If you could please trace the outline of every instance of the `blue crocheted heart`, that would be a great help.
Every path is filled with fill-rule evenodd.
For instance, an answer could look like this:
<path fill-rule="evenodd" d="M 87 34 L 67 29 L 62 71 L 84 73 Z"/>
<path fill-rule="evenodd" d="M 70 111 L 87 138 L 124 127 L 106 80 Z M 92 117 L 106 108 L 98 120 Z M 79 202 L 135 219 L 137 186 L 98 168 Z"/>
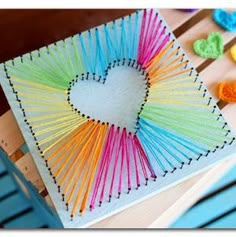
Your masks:
<path fill-rule="evenodd" d="M 215 9 L 213 13 L 213 18 L 216 23 L 226 30 L 232 32 L 236 32 L 236 11 L 231 13 L 228 12 L 222 9 Z"/>

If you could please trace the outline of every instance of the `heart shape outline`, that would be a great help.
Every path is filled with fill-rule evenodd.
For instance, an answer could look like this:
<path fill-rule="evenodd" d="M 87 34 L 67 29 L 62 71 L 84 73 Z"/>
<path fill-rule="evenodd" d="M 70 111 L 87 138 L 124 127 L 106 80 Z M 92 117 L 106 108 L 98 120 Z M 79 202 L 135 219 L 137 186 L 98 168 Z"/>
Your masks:
<path fill-rule="evenodd" d="M 139 102 L 141 102 L 140 105 L 139 109 L 137 109 L 136 120 L 134 124 L 134 129 L 128 129 L 128 130 L 132 131 L 132 133 L 136 134 L 138 130 L 139 126 L 139 121 L 140 117 L 139 117 L 143 110 L 149 94 L 150 83 L 150 79 L 148 76 L 148 74 L 142 66 L 138 64 L 134 59 L 132 64 L 130 60 L 131 59 L 123 59 L 121 64 L 120 60 L 111 62 L 106 70 L 106 77 L 104 78 L 94 73 L 93 74 L 88 72 L 86 74 L 76 75 L 76 78 L 72 79 L 67 90 L 67 101 L 70 106 L 71 106 L 72 110 L 80 115 L 85 118 L 90 119 L 93 121 L 97 121 L 99 123 L 116 125 L 116 122 L 111 123 L 111 122 L 106 120 L 106 121 L 102 119 L 96 119 L 92 116 L 90 114 L 84 113 L 82 112 L 78 106 L 73 103 L 71 96 L 72 91 L 77 82 L 82 81 L 87 81 L 92 80 L 105 85 L 109 75 L 109 71 L 113 70 L 115 67 L 126 66 L 126 67 L 135 69 L 140 76 L 143 77 L 144 81 L 144 87 L 145 85 L 143 97 Z M 128 128 L 124 125 L 120 127 Z"/>
<path fill-rule="evenodd" d="M 236 11 L 230 13 L 222 9 L 215 9 L 212 16 L 214 21 L 221 27 L 226 30 L 230 32 L 236 32 Z"/>
<path fill-rule="evenodd" d="M 195 41 L 193 45 L 193 49 L 196 54 L 204 58 L 207 58 L 216 59 L 222 56 L 224 50 L 223 39 L 222 35 L 220 33 L 216 32 L 213 32 L 209 34 L 207 39 L 200 39 Z"/>

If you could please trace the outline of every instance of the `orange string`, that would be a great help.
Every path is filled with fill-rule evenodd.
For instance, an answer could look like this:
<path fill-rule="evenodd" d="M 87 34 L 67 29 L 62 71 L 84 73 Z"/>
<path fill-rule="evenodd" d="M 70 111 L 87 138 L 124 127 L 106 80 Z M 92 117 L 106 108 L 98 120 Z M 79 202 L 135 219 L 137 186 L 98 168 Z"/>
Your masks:
<path fill-rule="evenodd" d="M 165 60 L 160 60 L 158 63 L 150 65 L 150 67 L 146 70 L 149 71 L 147 70 L 152 70 L 152 67 L 155 67 L 159 69 L 165 67 L 166 64 L 168 64 L 168 61 L 172 58 L 174 58 L 175 60 L 176 56 L 176 55 L 179 49 L 178 48 L 176 49 L 170 54 L 165 58 L 163 59 Z M 182 54 L 181 56 L 183 56 Z"/>
<path fill-rule="evenodd" d="M 102 152 L 103 144 L 106 136 L 104 135 L 107 133 L 107 129 L 108 125 L 106 125 L 102 127 L 100 134 L 98 134 L 99 141 L 97 142 L 97 146 L 95 147 L 95 151 L 93 157 L 93 165 L 91 168 L 91 175 L 89 179 L 89 182 L 87 186 L 87 190 L 86 191 L 83 199 L 82 202 L 80 210 L 80 211 L 82 215 L 84 211 L 88 200 L 88 196 L 90 192 L 92 186 L 92 182 L 94 178 L 96 170 L 99 160 L 100 157 Z"/>
<path fill-rule="evenodd" d="M 174 40 L 173 40 L 167 44 L 161 51 L 161 52 L 154 57 L 154 58 L 144 65 L 144 66 L 146 69 L 150 67 L 148 66 L 155 65 L 156 65 L 161 57 L 168 51 L 168 49 L 172 47 L 174 43 Z"/>
<path fill-rule="evenodd" d="M 150 77 L 157 77 L 155 76 L 160 75 L 167 72 L 175 70 L 175 67 L 170 68 L 172 67 L 171 66 L 178 62 L 180 62 L 182 63 L 178 64 L 179 65 L 181 65 L 179 66 L 187 64 L 185 63 L 187 62 L 182 62 L 181 61 L 181 60 L 183 57 L 183 55 L 180 55 L 180 56 L 173 60 L 167 65 L 166 66 L 156 70 L 154 69 L 149 73 Z"/>
<path fill-rule="evenodd" d="M 156 77 L 158 78 L 154 78 L 150 79 L 150 84 L 152 85 L 157 81 L 166 80 L 173 77 L 183 74 L 184 74 L 191 71 L 193 69 L 189 68 L 188 69 L 180 71 L 174 74 L 172 74 L 168 76 L 160 78 Z"/>
<path fill-rule="evenodd" d="M 49 166 L 53 167 L 59 163 L 65 156 L 64 154 L 72 147 L 73 147 L 72 150 L 67 157 L 63 164 L 58 170 L 55 174 L 55 177 L 57 177 L 63 169 L 71 159 L 71 157 L 76 153 L 72 151 L 74 151 L 79 148 L 80 142 L 80 141 L 85 137 L 81 135 L 82 132 L 86 134 L 89 130 L 91 127 L 91 123 L 86 125 L 88 126 L 84 128 L 80 131 L 70 140 L 68 142 L 64 148 L 63 147 L 64 152 L 60 153 L 59 159 L 56 159 L 52 165 Z"/>
<path fill-rule="evenodd" d="M 93 159 L 89 159 L 91 152 L 91 150 L 93 150 L 95 142 L 96 141 L 98 136 L 92 136 L 92 138 L 93 140 L 86 144 L 83 148 L 86 147 L 81 153 L 82 158 L 83 157 L 86 157 L 85 162 L 84 162 L 80 165 L 82 166 L 81 168 L 79 178 L 83 171 L 84 171 L 83 177 L 77 194 L 76 195 L 75 201 L 73 207 L 72 206 L 71 216 L 75 216 L 74 215 L 76 211 L 81 197 L 84 189 L 86 185 L 86 182 L 88 182 L 89 170 L 87 167 L 90 167 L 92 160 Z M 97 132 L 98 129 L 98 132 L 101 125 L 102 124 L 96 124 L 96 128 L 93 135 L 95 135 Z M 71 194 L 70 199 L 68 199 L 68 203 L 70 203 L 72 196 Z M 75 189 L 74 187 L 73 192 L 74 194 Z M 87 166 L 86 165 L 86 160 L 87 162 Z"/>
<path fill-rule="evenodd" d="M 80 180 L 79 179 L 85 166 L 90 151 L 93 147 L 93 143 L 94 135 L 96 134 L 99 124 L 100 123 L 96 123 L 96 124 L 93 128 L 92 132 L 91 132 L 89 137 L 83 146 L 78 156 L 76 157 L 78 158 L 80 156 L 81 158 L 80 162 L 81 163 L 73 165 L 76 167 L 73 172 L 72 175 L 67 183 L 68 186 L 66 186 L 65 190 L 65 194 L 66 196 L 66 191 L 71 185 L 77 173 L 79 173 L 79 174 L 76 179 L 76 180 Z M 67 203 L 70 203 L 74 193 L 76 187 L 78 183 L 76 182 L 75 182 L 69 195 L 67 201 Z M 80 190 L 82 187 L 82 183 L 80 186 Z M 78 159 L 77 159 L 77 163 L 78 161 Z"/>
<path fill-rule="evenodd" d="M 64 184 L 65 183 L 64 193 L 67 197 L 67 193 L 69 189 L 73 183 L 73 179 L 74 179 L 77 173 L 80 168 L 86 161 L 86 157 L 81 154 L 82 151 L 87 148 L 87 144 L 90 142 L 97 127 L 97 122 L 94 126 L 94 124 L 91 125 L 90 130 L 90 131 L 81 135 L 81 137 L 84 139 L 80 142 L 79 146 L 83 148 L 80 150 L 79 151 L 74 158 L 71 165 L 69 167 L 64 174 L 61 180 L 61 185 Z M 72 197 L 75 187 L 73 185 L 72 190 L 69 195 L 67 201 L 69 203 Z M 66 183 L 65 182 L 68 176 L 68 180 Z M 78 178 L 79 179 L 80 175 Z"/>
<path fill-rule="evenodd" d="M 66 147 L 67 147 L 70 145 L 67 143 L 68 139 L 66 138 L 73 136 L 74 136 L 75 132 L 77 135 L 79 131 L 82 131 L 89 126 L 90 123 L 91 125 L 91 121 L 87 121 L 89 122 L 83 124 L 78 128 L 68 135 L 66 136 L 62 142 L 62 144 L 60 144 L 60 147 L 52 152 L 47 158 L 48 162 L 49 161 L 55 157 L 60 151 Z M 66 146 L 63 146 L 64 145 Z"/>

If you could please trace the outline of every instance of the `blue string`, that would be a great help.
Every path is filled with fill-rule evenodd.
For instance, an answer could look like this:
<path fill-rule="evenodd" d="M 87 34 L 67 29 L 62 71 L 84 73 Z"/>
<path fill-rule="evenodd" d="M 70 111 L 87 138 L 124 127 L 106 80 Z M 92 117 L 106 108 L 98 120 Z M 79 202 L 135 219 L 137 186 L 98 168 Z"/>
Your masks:
<path fill-rule="evenodd" d="M 157 137 L 161 139 L 158 139 L 163 146 L 165 146 L 164 143 L 161 142 L 165 142 L 165 144 L 169 144 L 171 143 L 172 145 L 170 149 L 175 149 L 175 151 L 179 152 L 182 156 L 188 160 L 190 159 L 187 155 L 187 154 L 182 152 L 180 148 L 179 150 L 170 138 L 169 140 L 168 137 L 164 136 L 161 134 L 156 134 Z"/>
<path fill-rule="evenodd" d="M 156 152 L 160 152 L 159 149 L 153 150 L 152 146 L 151 145 L 147 140 L 146 142 L 146 139 L 143 134 L 140 134 L 139 137 L 140 140 L 143 145 L 144 151 L 145 149 L 146 154 L 149 154 L 149 152 L 151 153 L 153 157 L 156 161 L 163 172 L 167 171 L 166 170 L 166 169 L 161 161 L 160 161 Z M 151 162 L 150 160 L 151 165 L 153 166 Z"/>
<path fill-rule="evenodd" d="M 164 135 L 165 136 L 169 137 L 169 138 L 174 140 L 179 143 L 187 149 L 198 155 L 200 154 L 198 153 L 203 151 L 205 152 L 208 150 L 202 147 L 201 147 L 195 143 L 191 142 L 191 141 L 186 139 L 183 137 L 178 136 L 178 135 L 163 129 L 157 125 L 155 123 L 155 125 L 146 119 L 140 118 L 140 123 L 143 123 L 152 128 L 156 133 L 160 133 Z"/>
<path fill-rule="evenodd" d="M 95 73 L 96 71 L 96 65 L 97 53 L 93 44 L 93 42 L 91 30 L 88 30 L 88 37 L 89 43 L 90 55 L 90 59 L 91 69 L 92 73 Z"/>
<path fill-rule="evenodd" d="M 128 22 L 128 30 L 127 39 L 128 37 L 127 41 L 128 45 L 127 46 L 128 52 L 128 56 L 131 60 L 132 58 L 132 36 L 131 38 L 132 34 L 131 19 L 131 15 L 129 15 Z"/>
<path fill-rule="evenodd" d="M 96 42 L 98 54 L 98 58 L 99 58 L 97 62 L 97 66 L 99 66 L 98 68 L 98 73 L 99 75 L 103 75 L 104 78 L 105 76 L 105 71 L 107 67 L 108 63 L 105 60 L 105 56 L 102 49 L 100 38 L 100 37 L 97 27 L 95 31 L 96 38 Z M 99 65 L 98 64 L 99 62 Z"/>
<path fill-rule="evenodd" d="M 110 33 L 108 30 L 107 24 L 105 24 L 104 27 L 105 37 L 108 51 L 107 56 L 109 58 L 109 62 L 111 62 L 117 58 L 117 53 L 116 49 L 113 45 L 111 38 Z"/>
<path fill-rule="evenodd" d="M 81 34 L 79 34 L 79 39 L 82 51 L 82 56 L 84 57 L 80 57 L 84 60 L 85 64 L 85 67 L 87 72 L 91 71 L 90 70 L 90 64 L 88 55 L 87 55 L 84 43 L 83 35 Z"/>
<path fill-rule="evenodd" d="M 121 42 L 120 46 L 121 56 L 120 54 L 121 58 L 120 59 L 126 58 L 127 57 L 126 54 L 126 46 L 127 42 L 125 33 L 124 18 L 122 18 L 121 23 L 121 39 L 120 43 Z"/>
<path fill-rule="evenodd" d="M 141 140 L 143 145 L 147 147 L 153 147 L 153 149 L 149 149 L 147 153 L 148 154 L 150 152 L 153 156 L 153 157 L 159 165 L 160 167 L 164 167 L 163 168 L 162 170 L 164 171 L 168 170 L 168 168 L 163 166 L 163 163 L 159 160 L 158 156 L 155 152 L 156 151 L 160 154 L 159 156 L 162 157 L 171 168 L 172 170 L 175 167 L 170 161 L 166 159 L 166 157 L 159 148 L 154 142 L 156 141 L 151 138 L 146 138 L 147 135 L 142 131 L 140 129 L 138 133 L 138 138 Z"/>
<path fill-rule="evenodd" d="M 117 51 L 117 56 L 116 60 L 120 59 L 121 58 L 120 55 L 120 49 L 118 41 L 118 35 L 116 23 L 114 20 L 113 25 L 114 29 L 113 27 L 114 35 L 115 45 L 114 46 L 116 47 Z"/>
<path fill-rule="evenodd" d="M 144 132 L 148 135 L 149 139 L 152 138 L 155 142 L 157 144 L 156 147 L 160 146 L 161 147 L 172 157 L 178 162 L 181 164 L 183 161 L 175 154 L 169 149 L 167 148 L 165 144 L 152 133 L 149 130 L 145 129 L 146 130 L 142 132 Z M 141 126 L 140 129 L 141 132 L 143 130 Z"/>
<path fill-rule="evenodd" d="M 139 12 L 136 12 L 135 19 L 130 16 L 127 18 L 123 18 L 119 21 L 115 21 L 110 25 L 104 24 L 104 45 L 103 47 L 99 29 L 95 28 L 95 40 L 93 35 L 93 31 L 88 30 L 87 44 L 85 44 L 85 39 L 82 33 L 79 36 L 79 41 L 81 46 L 82 52 L 82 57 L 84 61 L 85 67 L 87 72 L 95 73 L 104 77 L 106 76 L 105 71 L 107 68 L 108 64 L 115 60 L 121 60 L 124 58 L 136 59 L 137 55 L 138 47 L 138 37 L 140 29 L 139 22 L 140 24 L 140 17 Z M 132 27 L 132 19 L 134 19 L 135 23 Z M 117 29 L 119 25 L 119 30 Z"/>

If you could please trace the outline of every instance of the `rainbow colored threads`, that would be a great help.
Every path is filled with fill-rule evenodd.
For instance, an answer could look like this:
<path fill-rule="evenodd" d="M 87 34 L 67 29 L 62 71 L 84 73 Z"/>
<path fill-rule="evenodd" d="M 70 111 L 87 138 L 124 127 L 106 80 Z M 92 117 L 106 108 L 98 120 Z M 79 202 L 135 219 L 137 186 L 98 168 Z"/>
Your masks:
<path fill-rule="evenodd" d="M 191 166 L 193 161 L 197 161 L 233 143 L 234 139 L 228 126 L 223 119 L 216 105 L 178 44 L 155 10 L 144 10 L 79 34 L 8 62 L 4 66 L 4 71 L 27 124 L 31 132 L 32 138 L 56 185 L 72 220 L 76 215 L 92 210 L 124 195 L 132 195 L 140 187 L 170 175 L 186 166 Z"/>

